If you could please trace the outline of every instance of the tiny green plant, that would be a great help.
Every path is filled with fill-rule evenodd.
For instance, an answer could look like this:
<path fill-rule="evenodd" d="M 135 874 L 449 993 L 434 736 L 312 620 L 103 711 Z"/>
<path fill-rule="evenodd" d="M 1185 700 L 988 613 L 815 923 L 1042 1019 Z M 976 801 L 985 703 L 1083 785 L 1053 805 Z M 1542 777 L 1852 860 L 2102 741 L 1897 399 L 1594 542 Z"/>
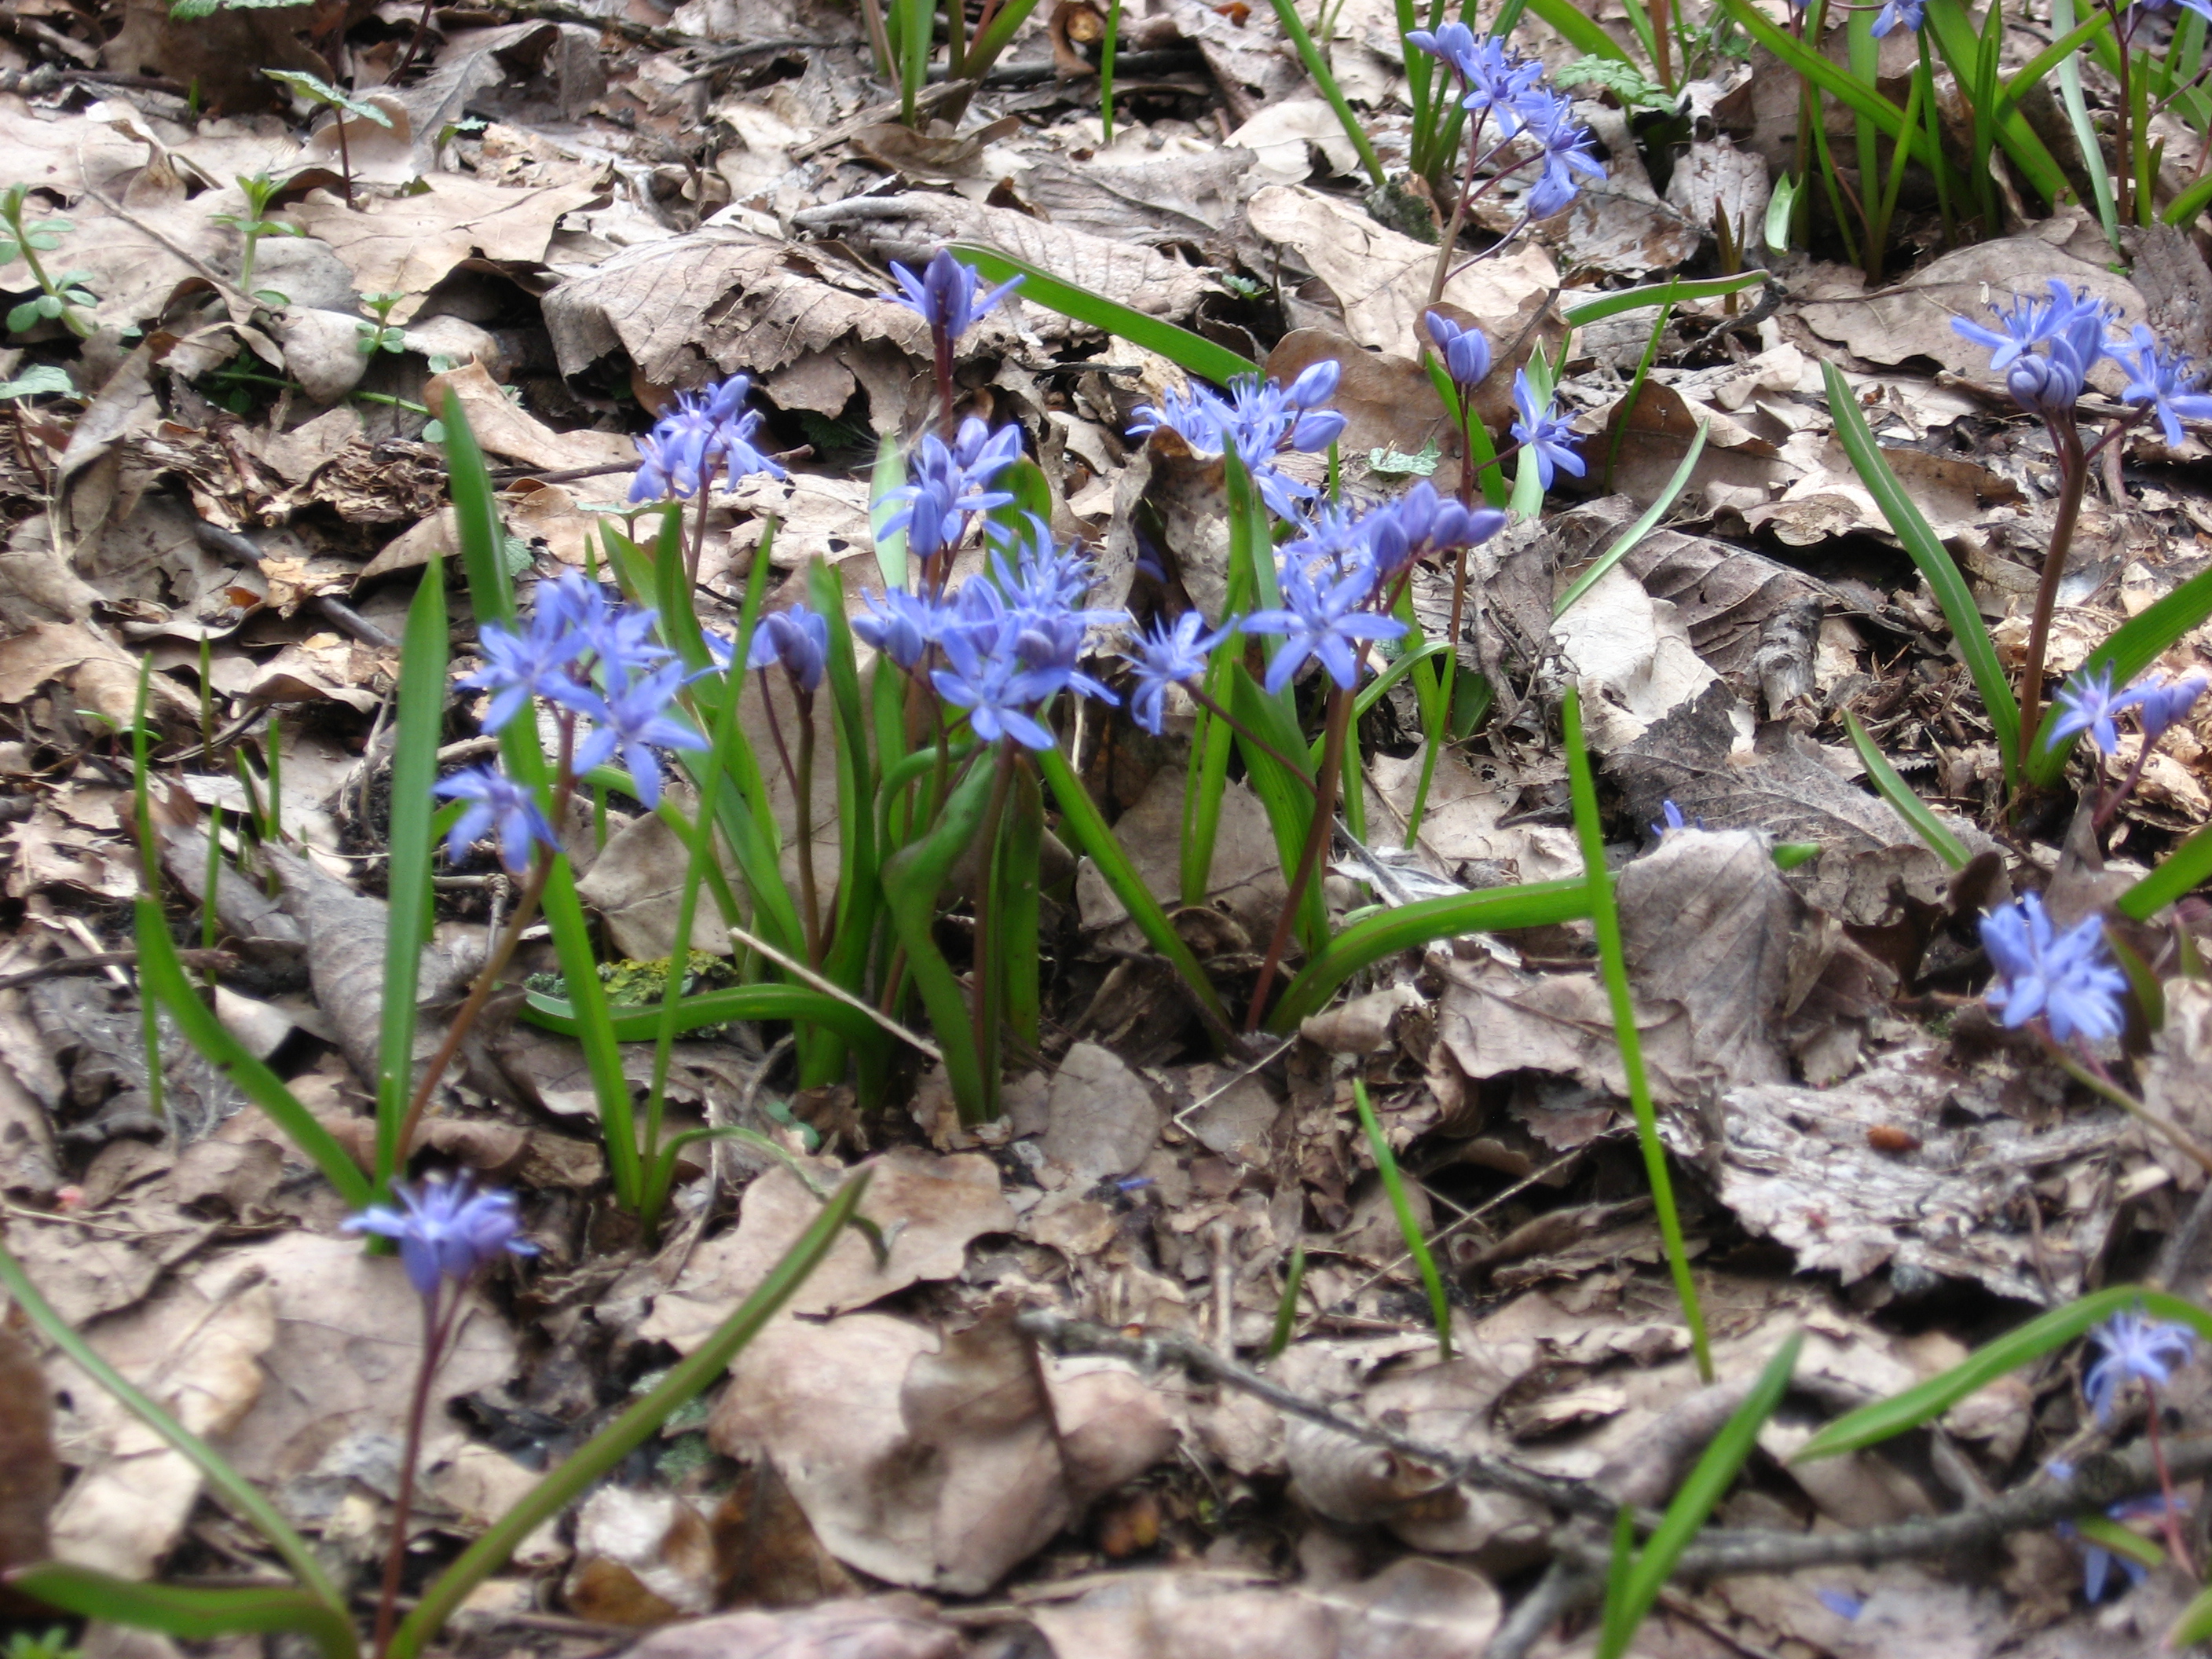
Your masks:
<path fill-rule="evenodd" d="M 283 182 L 262 173 L 236 177 L 235 182 L 246 201 L 245 213 L 213 215 L 213 222 L 237 230 L 243 239 L 238 285 L 253 299 L 266 305 L 281 306 L 289 303 L 288 296 L 273 289 L 256 289 L 252 284 L 258 243 L 265 235 L 298 236 L 305 234 L 299 227 L 268 217 L 270 204 L 283 188 Z"/>
<path fill-rule="evenodd" d="M 6 323 L 9 332 L 22 332 L 46 320 L 57 320 L 79 337 L 90 337 L 94 328 L 88 312 L 96 302 L 95 296 L 82 285 L 90 274 L 81 270 L 66 270 L 57 276 L 48 270 L 40 255 L 59 248 L 63 234 L 75 228 L 72 221 L 57 215 L 26 221 L 29 186 L 19 184 L 0 191 L 0 221 L 6 231 L 0 238 L 0 265 L 21 258 L 40 292 L 12 307 Z"/>
<path fill-rule="evenodd" d="M 404 294 L 380 293 L 362 295 L 362 301 L 374 314 L 374 321 L 363 321 L 359 326 L 358 348 L 363 355 L 372 356 L 380 352 L 397 354 L 405 351 L 405 328 L 391 323 L 391 313 L 406 297 Z"/>
<path fill-rule="evenodd" d="M 349 120 L 364 119 L 387 129 L 392 126 L 392 117 L 377 105 L 356 97 L 313 75 L 301 71 L 264 69 L 262 73 L 314 105 L 334 111 L 334 127 L 339 146 L 343 198 L 349 210 L 354 206 L 354 187 L 347 125 Z"/>

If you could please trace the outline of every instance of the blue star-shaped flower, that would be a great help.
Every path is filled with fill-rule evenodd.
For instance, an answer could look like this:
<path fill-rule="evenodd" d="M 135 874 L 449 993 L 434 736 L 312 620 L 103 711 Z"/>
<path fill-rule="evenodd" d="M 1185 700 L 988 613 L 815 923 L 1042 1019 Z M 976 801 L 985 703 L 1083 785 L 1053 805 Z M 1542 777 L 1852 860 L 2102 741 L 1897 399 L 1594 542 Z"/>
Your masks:
<path fill-rule="evenodd" d="M 2089 1332 L 2091 1340 L 2101 1351 L 2101 1356 L 2084 1376 L 2083 1391 L 2100 1425 L 2109 1421 L 2120 1389 L 2131 1379 L 2161 1386 L 2170 1382 L 2173 1368 L 2195 1358 L 2196 1334 L 2185 1325 L 2154 1320 L 2141 1312 L 2123 1312 Z"/>
<path fill-rule="evenodd" d="M 1247 634 L 1280 634 L 1284 638 L 1264 680 L 1270 695 L 1280 691 L 1309 659 L 1318 659 L 1339 688 L 1349 689 L 1358 683 L 1359 666 L 1353 641 L 1399 639 L 1407 629 L 1404 621 L 1360 609 L 1373 595 L 1376 573 L 1371 562 L 1360 562 L 1340 576 L 1316 580 L 1303 559 L 1285 559 L 1279 574 L 1284 608 L 1249 614 L 1240 625 Z"/>
<path fill-rule="evenodd" d="M 397 1241 L 410 1282 L 426 1302 L 437 1296 L 442 1279 L 463 1284 L 501 1255 L 526 1256 L 538 1254 L 536 1247 L 520 1239 L 513 1194 L 503 1191 L 472 1192 L 471 1177 L 465 1171 L 451 1182 L 433 1175 L 414 1190 L 395 1180 L 391 1191 L 402 1207 L 375 1206 L 341 1224 L 346 1231 L 374 1233 Z"/>
<path fill-rule="evenodd" d="M 685 677 L 681 663 L 672 662 L 588 709 L 595 726 L 575 753 L 574 766 L 580 775 L 602 764 L 619 752 L 634 781 L 637 799 L 649 810 L 658 807 L 661 780 L 654 746 L 702 750 L 709 746 L 706 739 L 689 726 L 666 717 L 665 712 Z"/>
<path fill-rule="evenodd" d="M 2089 915 L 2063 935 L 2057 934 L 2038 895 L 2028 894 L 2016 904 L 1984 915 L 1980 925 L 1980 938 L 2000 980 L 1984 994 L 1988 1005 L 2002 1012 L 2004 1025 L 2016 1029 L 2039 1015 L 2046 1017 L 2052 1035 L 2063 1043 L 2078 1035 L 2094 1042 L 2117 1036 L 2124 1026 L 2119 999 L 2128 986 L 2124 974 L 2108 960 L 2100 919 Z"/>
<path fill-rule="evenodd" d="M 1152 633 L 1138 636 L 1127 657 L 1133 666 L 1136 686 L 1130 697 L 1131 716 L 1139 726 L 1158 736 L 1164 732 L 1164 697 L 1168 686 L 1186 683 L 1204 674 L 1212 650 L 1237 629 L 1233 620 L 1217 631 L 1208 632 L 1203 615 L 1190 610 L 1179 616 L 1172 624 L 1157 622 Z"/>
<path fill-rule="evenodd" d="M 2051 744 L 2086 732 L 2099 750 L 2108 756 L 2117 750 L 2118 736 L 2113 716 L 2131 704 L 2130 694 L 2113 692 L 2113 665 L 2108 661 L 2095 676 L 2084 672 L 2069 679 L 2054 701 L 2060 715 L 2052 728 Z"/>
<path fill-rule="evenodd" d="M 1514 398 L 1519 417 L 1510 428 L 1512 436 L 1534 452 L 1540 484 L 1547 492 L 1553 486 L 1557 471 L 1562 470 L 1577 477 L 1585 475 L 1586 464 L 1575 447 L 1581 441 L 1572 434 L 1568 419 L 1553 415 L 1549 400 L 1540 409 L 1525 369 L 1516 370 Z"/>
<path fill-rule="evenodd" d="M 441 798 L 464 799 L 472 803 L 452 825 L 446 842 L 448 860 L 459 864 L 473 842 L 492 831 L 496 834 L 502 865 L 513 874 L 520 875 L 528 868 L 533 847 L 542 845 L 550 853 L 559 850 L 553 830 L 538 803 L 534 792 L 489 766 L 454 774 L 435 782 L 432 792 Z"/>

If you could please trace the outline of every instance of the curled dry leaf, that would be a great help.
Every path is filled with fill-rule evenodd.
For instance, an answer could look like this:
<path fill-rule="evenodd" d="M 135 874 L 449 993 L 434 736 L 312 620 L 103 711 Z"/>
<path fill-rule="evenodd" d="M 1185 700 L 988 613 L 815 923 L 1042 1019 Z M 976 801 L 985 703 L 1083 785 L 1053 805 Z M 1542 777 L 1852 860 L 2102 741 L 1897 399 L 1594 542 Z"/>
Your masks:
<path fill-rule="evenodd" d="M 629 1650 L 631 1659 L 960 1659 L 969 1650 L 956 1628 L 941 1622 L 928 1603 L 910 1594 L 896 1593 L 858 1599 L 825 1601 L 801 1610 L 779 1613 L 748 1612 L 690 1621 L 652 1635 Z"/>

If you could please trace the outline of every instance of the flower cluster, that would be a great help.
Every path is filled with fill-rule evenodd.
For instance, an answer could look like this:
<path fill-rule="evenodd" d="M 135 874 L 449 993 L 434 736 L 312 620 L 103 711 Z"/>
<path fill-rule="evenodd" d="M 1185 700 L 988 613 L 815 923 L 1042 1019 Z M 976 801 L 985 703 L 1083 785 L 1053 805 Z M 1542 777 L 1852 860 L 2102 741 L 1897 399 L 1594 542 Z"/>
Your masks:
<path fill-rule="evenodd" d="M 2084 1540 L 2073 1522 L 2061 1520 L 2052 1529 L 2061 1538 L 2075 1544 L 2081 1550 L 2085 1598 L 2093 1605 L 2102 1601 L 2116 1555 L 2103 1546 Z M 2107 1518 L 2124 1524 L 2133 1520 L 2162 1519 L 2169 1513 L 2166 1497 L 2154 1493 L 2116 1502 L 2106 1510 Z M 2148 1568 L 2130 1556 L 2117 1557 L 2130 1584 L 2138 1586 L 2148 1577 Z M 2045 1465 L 2045 1473 L 2054 1480 L 2063 1482 L 2072 1480 L 2075 1469 L 2070 1462 L 2056 1458 Z M 2173 1514 L 2186 1514 L 2187 1500 L 2175 1498 Z"/>
<path fill-rule="evenodd" d="M 2120 1313 L 2089 1334 L 2102 1353 L 2083 1377 L 2083 1393 L 2100 1425 L 2109 1423 L 2120 1390 L 2130 1379 L 2159 1387 L 2169 1383 L 2174 1366 L 2189 1363 L 2195 1356 L 2196 1335 L 2186 1325 L 2154 1320 L 2140 1311 Z"/>
<path fill-rule="evenodd" d="M 2040 1016 L 2046 1018 L 2051 1035 L 2063 1044 L 2078 1035 L 2093 1042 L 2118 1035 L 2123 1025 L 2119 999 L 2128 986 L 2123 973 L 2110 961 L 2100 918 L 2088 916 L 2063 934 L 2057 933 L 2037 895 L 2028 894 L 2016 904 L 1984 915 L 1980 927 L 1981 939 L 2000 980 L 1984 994 L 1990 1006 L 2002 1011 L 2004 1025 L 2015 1029 Z"/>
<path fill-rule="evenodd" d="M 1158 404 L 1138 407 L 1128 434 L 1140 437 L 1164 427 L 1179 433 L 1194 455 L 1218 458 L 1233 447 L 1271 509 L 1286 520 L 1296 517 L 1302 505 L 1315 498 L 1314 486 L 1282 475 L 1273 463 L 1282 451 L 1325 452 L 1344 430 L 1345 416 L 1323 406 L 1336 391 L 1341 371 L 1338 362 L 1328 360 L 1310 365 L 1286 387 L 1255 375 L 1235 378 L 1227 399 L 1203 386 L 1188 396 L 1170 390 Z"/>
<path fill-rule="evenodd" d="M 1039 717 L 1044 705 L 1065 690 L 1115 704 L 1117 697 L 1079 667 L 1094 629 L 1123 621 L 1122 612 L 1082 608 L 1091 581 L 1090 563 L 1077 550 L 1060 548 L 1043 523 L 1029 514 L 1026 534 L 991 525 L 988 570 L 946 596 L 894 591 L 868 599 L 869 614 L 853 618 L 853 632 L 908 672 L 917 672 L 929 660 L 929 682 L 947 702 L 965 711 L 971 730 L 985 743 L 1008 739 L 1033 750 L 1052 747 L 1054 737 Z"/>
<path fill-rule="evenodd" d="M 1402 496 L 1357 515 L 1325 507 L 1306 521 L 1303 534 L 1279 550 L 1280 606 L 1225 622 L 1209 634 L 1203 617 L 1192 611 L 1138 638 L 1127 655 L 1133 671 L 1133 719 L 1156 736 L 1164 729 L 1164 692 L 1170 684 L 1186 684 L 1203 674 L 1212 649 L 1234 632 L 1283 638 L 1264 680 L 1268 692 L 1279 691 L 1309 661 L 1318 661 L 1335 684 L 1347 690 L 1357 684 L 1365 645 L 1402 637 L 1407 625 L 1387 612 L 1399 575 L 1418 559 L 1437 556 L 1482 544 L 1504 527 L 1506 514 L 1489 507 L 1470 508 L 1421 482 Z"/>
<path fill-rule="evenodd" d="M 2083 393 L 2090 370 L 2109 357 L 2130 375 L 2121 400 L 2156 420 L 2169 447 L 2183 441 L 2182 420 L 2212 420 L 2212 396 L 2193 389 L 2190 359 L 2163 346 L 2150 330 L 2139 323 L 2124 335 L 2118 331 L 2116 315 L 2102 302 L 2057 278 L 2051 278 L 2048 301 L 2015 295 L 2009 308 L 1998 312 L 1996 329 L 1954 318 L 1952 326 L 1960 336 L 1991 349 L 1991 372 L 2004 373 L 2014 398 L 2030 412 L 2056 418 L 2069 415 Z"/>
<path fill-rule="evenodd" d="M 654 747 L 703 749 L 706 740 L 665 713 L 685 676 L 672 654 L 652 642 L 655 612 L 609 604 L 603 588 L 572 571 L 539 587 L 529 623 L 519 632 L 494 623 L 483 625 L 478 640 L 485 664 L 459 685 L 492 694 L 483 726 L 498 732 L 542 697 L 565 720 L 588 719 L 592 728 L 571 758 L 574 772 L 586 772 L 619 753 L 635 781 L 638 799 L 650 809 L 659 801 L 660 774 Z M 448 854 L 458 858 L 473 839 L 495 828 L 506 867 L 519 874 L 526 866 L 533 843 L 556 848 L 551 829 L 531 790 L 484 767 L 442 779 L 434 787 L 439 795 L 472 802 L 448 836 Z"/>
<path fill-rule="evenodd" d="M 1914 33 L 1919 33 L 1924 26 L 1927 0 L 1886 0 L 1872 27 L 1871 33 L 1877 39 L 1884 37 L 1900 26 Z"/>
<path fill-rule="evenodd" d="M 2113 668 L 2108 661 L 2097 674 L 2079 673 L 2063 688 L 2054 702 L 2060 714 L 2051 730 L 2054 743 L 2086 732 L 2098 749 L 2108 756 L 2118 748 L 2118 736 L 2115 717 L 2131 708 L 2138 710 L 2146 748 L 2156 743 L 2192 708 L 2212 680 L 2201 672 L 2171 678 L 2156 670 L 2118 691 L 2113 689 Z"/>
<path fill-rule="evenodd" d="M 642 462 L 628 498 L 634 504 L 692 497 L 710 486 L 718 473 L 726 472 L 731 480 L 758 472 L 782 479 L 786 471 L 751 441 L 763 416 L 744 406 L 750 390 L 750 378 L 741 373 L 695 392 L 678 392 L 674 405 L 638 443 Z"/>
<path fill-rule="evenodd" d="M 759 618 L 749 650 L 746 668 L 759 671 L 781 664 L 801 700 L 809 698 L 820 685 L 825 674 L 829 646 L 829 632 L 827 620 L 801 602 L 785 611 L 770 613 Z"/>
<path fill-rule="evenodd" d="M 896 511 L 884 520 L 879 533 L 905 531 L 908 554 L 926 564 L 963 540 L 973 515 L 1012 501 L 1012 495 L 989 488 L 1000 474 L 1022 456 L 1020 428 L 1010 425 L 994 435 L 981 419 L 970 416 L 962 422 L 950 447 L 933 433 L 922 438 L 909 464 L 908 482 L 887 493 L 885 499 L 897 503 Z"/>
<path fill-rule="evenodd" d="M 504 1191 L 474 1192 L 468 1171 L 451 1180 L 433 1174 L 415 1190 L 395 1180 L 392 1190 L 401 1207 L 375 1206 L 343 1223 L 344 1231 L 373 1233 L 398 1242 L 410 1283 L 427 1302 L 436 1296 L 443 1279 L 462 1285 L 502 1255 L 536 1255 L 537 1248 L 520 1239 L 514 1196 Z"/>
<path fill-rule="evenodd" d="M 1436 30 L 1413 30 L 1405 36 L 1407 43 L 1445 62 L 1461 83 L 1461 106 L 1474 116 L 1468 143 L 1480 155 L 1497 156 L 1516 140 L 1526 139 L 1522 158 L 1506 164 L 1507 173 L 1536 165 L 1540 170 L 1523 197 L 1523 210 L 1529 222 L 1549 217 L 1567 208 L 1581 188 L 1581 179 L 1603 179 L 1606 172 L 1592 154 L 1593 135 L 1574 118 L 1571 100 L 1546 83 L 1541 64 L 1513 50 L 1496 36 L 1477 37 L 1467 25 L 1453 21 Z M 1485 127 L 1494 124 L 1491 149 L 1483 150 Z"/>
<path fill-rule="evenodd" d="M 898 262 L 890 267 L 900 291 L 881 296 L 913 311 L 947 344 L 959 338 L 1024 280 L 1018 275 L 978 297 L 978 278 L 975 270 L 955 258 L 949 250 L 939 249 L 920 276 Z"/>

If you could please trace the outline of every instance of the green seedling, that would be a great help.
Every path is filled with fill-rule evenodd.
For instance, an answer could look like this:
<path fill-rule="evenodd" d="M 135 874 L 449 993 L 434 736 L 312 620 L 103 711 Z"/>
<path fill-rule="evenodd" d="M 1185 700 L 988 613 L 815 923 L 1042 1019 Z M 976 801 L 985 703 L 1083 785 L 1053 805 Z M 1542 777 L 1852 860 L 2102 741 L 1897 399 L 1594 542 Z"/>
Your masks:
<path fill-rule="evenodd" d="M 75 228 L 73 222 L 58 215 L 27 222 L 24 214 L 30 187 L 19 184 L 0 193 L 0 223 L 5 223 L 5 235 L 0 235 L 0 265 L 21 258 L 40 289 L 39 294 L 10 309 L 6 324 L 9 332 L 22 332 L 46 320 L 58 320 L 80 337 L 89 337 L 95 325 L 86 313 L 97 301 L 82 284 L 90 273 L 71 270 L 55 276 L 46 270 L 40 254 L 58 249 L 62 234 Z"/>

